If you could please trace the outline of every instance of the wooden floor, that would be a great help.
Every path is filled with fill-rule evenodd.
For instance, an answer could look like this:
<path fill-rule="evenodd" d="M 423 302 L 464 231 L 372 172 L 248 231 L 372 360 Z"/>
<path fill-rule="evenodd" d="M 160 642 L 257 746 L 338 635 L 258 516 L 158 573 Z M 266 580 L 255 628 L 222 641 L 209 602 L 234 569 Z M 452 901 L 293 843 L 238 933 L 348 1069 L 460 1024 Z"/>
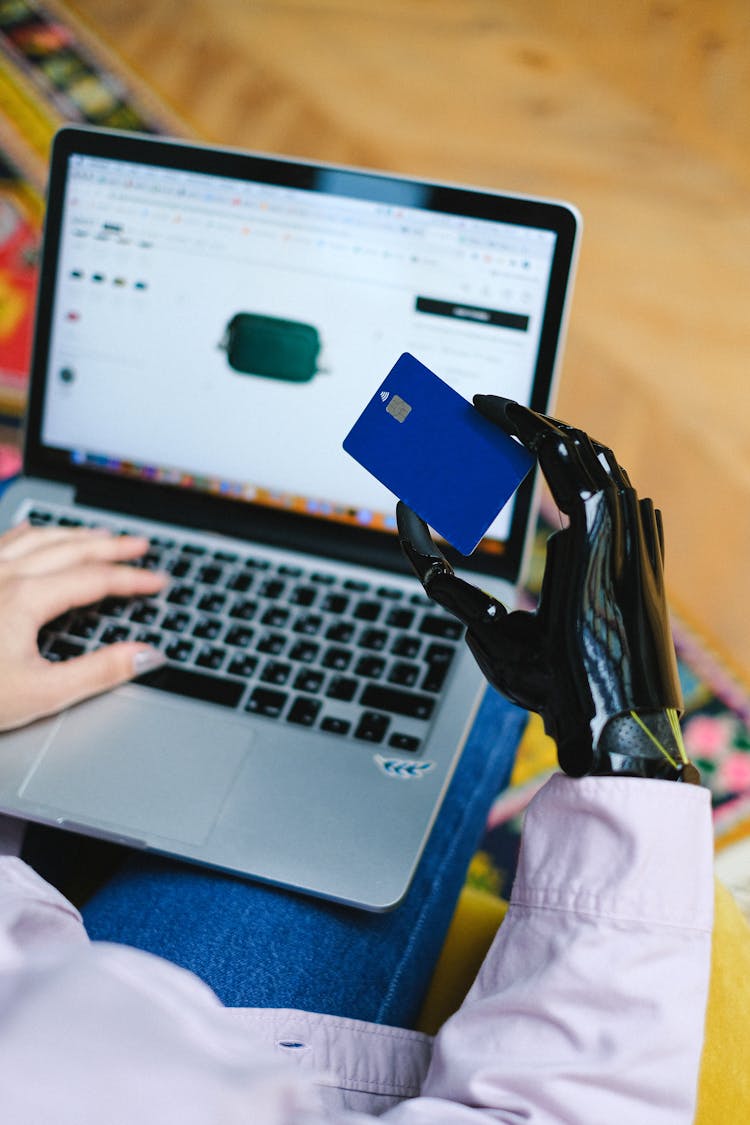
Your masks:
<path fill-rule="evenodd" d="M 585 232 L 557 413 L 611 445 L 643 494 L 651 494 L 666 513 L 669 594 L 676 609 L 725 655 L 750 685 L 750 613 L 746 574 L 750 565 L 750 107 L 750 6 L 746 0 L 627 0 L 565 0 L 380 0 L 372 4 L 351 0 L 77 0 L 68 6 L 179 114 L 189 129 L 210 141 L 571 199 L 584 212 Z"/>

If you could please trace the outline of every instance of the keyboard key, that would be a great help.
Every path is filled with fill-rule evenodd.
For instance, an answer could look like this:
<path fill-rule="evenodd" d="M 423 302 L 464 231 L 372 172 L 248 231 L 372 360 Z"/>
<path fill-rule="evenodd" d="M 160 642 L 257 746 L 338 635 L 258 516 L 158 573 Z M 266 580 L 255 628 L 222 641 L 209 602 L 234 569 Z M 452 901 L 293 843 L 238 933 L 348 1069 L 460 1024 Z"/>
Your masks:
<path fill-rule="evenodd" d="M 317 643 L 306 640 L 297 641 L 288 654 L 289 659 L 305 663 L 311 663 L 316 660 L 320 647 Z"/>
<path fill-rule="evenodd" d="M 414 611 L 403 608 L 394 608 L 386 615 L 385 624 L 391 627 L 405 630 L 411 628 L 415 615 Z"/>
<path fill-rule="evenodd" d="M 308 635 L 316 635 L 319 631 L 323 623 L 323 619 L 320 615 L 314 614 L 303 614 L 298 617 L 293 626 L 293 632 Z"/>
<path fill-rule="evenodd" d="M 344 735 L 348 734 L 351 728 L 351 722 L 336 716 L 325 716 L 320 723 L 320 729 L 325 732 L 340 735 Z"/>
<path fill-rule="evenodd" d="M 69 641 L 61 638 L 57 638 L 51 642 L 44 655 L 50 662 L 60 662 L 85 653 L 85 646 L 77 642 Z"/>
<path fill-rule="evenodd" d="M 167 565 L 165 569 L 175 578 L 179 579 L 187 576 L 191 569 L 191 560 L 180 556 Z"/>
<path fill-rule="evenodd" d="M 463 634 L 466 627 L 454 618 L 426 614 L 419 627 L 419 631 L 425 634 L 446 639 L 459 639 Z"/>
<path fill-rule="evenodd" d="M 414 659 L 419 653 L 422 643 L 420 639 L 412 634 L 402 634 L 397 636 L 391 648 L 391 652 L 395 655 L 410 659 Z"/>
<path fill-rule="evenodd" d="M 175 640 L 166 647 L 164 651 L 168 659 L 182 663 L 187 662 L 190 658 L 194 648 L 193 643 L 185 639 L 180 638 Z"/>
<path fill-rule="evenodd" d="M 388 682 L 399 686 L 408 687 L 413 687 L 416 683 L 419 677 L 420 671 L 420 667 L 412 663 L 402 661 L 394 664 L 388 676 Z"/>
<path fill-rule="evenodd" d="M 142 629 L 137 632 L 135 639 L 139 642 L 145 643 L 155 648 L 160 649 L 167 638 L 160 633 L 154 630 Z"/>
<path fill-rule="evenodd" d="M 226 594 L 212 591 L 206 594 L 199 600 L 197 608 L 201 611 L 206 613 L 213 614 L 221 612 L 226 602 L 227 598 Z"/>
<path fill-rule="evenodd" d="M 301 576 L 303 572 L 299 566 L 286 564 L 280 564 L 277 568 L 278 573 L 286 577 L 296 578 Z"/>
<path fill-rule="evenodd" d="M 286 644 L 286 639 L 283 634 L 271 633 L 261 638 L 257 645 L 257 650 L 261 653 L 268 655 L 279 655 L 283 650 Z"/>
<path fill-rule="evenodd" d="M 283 686 L 288 680 L 292 670 L 292 666 L 287 663 L 275 661 L 269 661 L 265 665 L 261 673 L 260 678 L 264 683 L 269 683 L 278 686 Z"/>
<path fill-rule="evenodd" d="M 218 646 L 205 645 L 200 650 L 196 658 L 196 664 L 201 667 L 205 667 L 215 671 L 220 669 L 224 661 L 226 654 L 226 650 Z"/>
<path fill-rule="evenodd" d="M 223 567 L 216 565 L 207 565 L 200 568 L 196 575 L 196 580 L 206 585 L 215 585 L 220 582 L 223 576 Z"/>
<path fill-rule="evenodd" d="M 130 620 L 138 624 L 145 625 L 153 625 L 157 621 L 160 612 L 158 606 L 152 602 L 137 602 L 132 610 L 130 614 Z"/>
<path fill-rule="evenodd" d="M 314 694 L 319 691 L 324 681 L 324 674 L 318 670 L 310 669 L 303 669 L 298 674 L 294 681 L 293 686 L 295 690 L 307 692 Z"/>
<path fill-rule="evenodd" d="M 246 686 L 243 683 L 222 678 L 207 673 L 166 665 L 140 677 L 136 682 L 168 692 L 183 695 L 233 708 L 239 704 Z"/>
<path fill-rule="evenodd" d="M 261 624 L 276 628 L 283 628 L 289 619 L 291 611 L 283 606 L 276 605 L 272 605 L 261 618 Z"/>
<path fill-rule="evenodd" d="M 354 673 L 359 676 L 370 679 L 377 679 L 381 677 L 386 667 L 386 662 L 382 657 L 376 656 L 365 656 L 360 659 L 354 669 Z"/>
<path fill-rule="evenodd" d="M 360 635 L 357 642 L 360 647 L 377 651 L 380 651 L 384 649 L 389 639 L 389 633 L 380 629 L 365 629 Z"/>
<path fill-rule="evenodd" d="M 354 609 L 353 616 L 358 620 L 372 622 L 376 622 L 380 615 L 382 607 L 379 602 L 371 601 L 360 601 Z"/>
<path fill-rule="evenodd" d="M 171 604 L 182 606 L 189 606 L 194 599 L 196 593 L 195 588 L 189 585 L 176 585 L 170 591 L 166 600 Z"/>
<path fill-rule="evenodd" d="M 227 668 L 227 672 L 232 675 L 248 678 L 253 675 L 258 665 L 258 660 L 255 656 L 243 653 L 233 657 L 230 662 Z"/>
<path fill-rule="evenodd" d="M 151 550 L 139 559 L 133 560 L 132 564 L 148 570 L 158 570 L 163 568 L 163 555 L 161 551 L 157 551 Z"/>
<path fill-rule="evenodd" d="M 325 639 L 345 644 L 352 640 L 355 632 L 355 628 L 350 622 L 344 621 L 339 621 L 331 625 L 325 633 Z"/>
<path fill-rule="evenodd" d="M 313 698 L 309 697 L 298 697 L 292 705 L 287 715 L 287 721 L 304 726 L 312 726 L 314 723 L 321 709 L 321 704 L 319 700 Z"/>
<path fill-rule="evenodd" d="M 251 694 L 245 709 L 246 711 L 272 718 L 280 717 L 288 698 L 286 693 L 268 688 L 257 687 Z"/>
<path fill-rule="evenodd" d="M 260 596 L 271 599 L 278 599 L 284 593 L 285 587 L 285 583 L 278 579 L 268 579 L 261 586 L 259 592 Z"/>
<path fill-rule="evenodd" d="M 224 624 L 217 618 L 206 617 L 199 620 L 192 631 L 192 635 L 200 639 L 209 640 L 215 640 L 219 635 Z"/>
<path fill-rule="evenodd" d="M 382 586 L 376 590 L 378 597 L 393 601 L 399 600 L 403 597 L 403 593 L 400 589 Z"/>
<path fill-rule="evenodd" d="M 232 604 L 228 614 L 232 618 L 246 621 L 252 619 L 257 611 L 258 607 L 256 602 L 246 599 L 239 599 Z"/>
<path fill-rule="evenodd" d="M 421 690 L 436 693 L 441 692 L 456 650 L 448 646 L 431 645 L 426 652 L 425 657 L 428 667 L 420 686 Z"/>
<path fill-rule="evenodd" d="M 325 653 L 323 657 L 322 663 L 324 667 L 338 671 L 345 671 L 351 662 L 353 655 L 351 650 L 339 647 L 330 647 Z"/>
<path fill-rule="evenodd" d="M 228 630 L 223 639 L 224 643 L 239 648 L 246 648 L 250 643 L 254 635 L 254 631 L 248 627 L 242 626 L 234 626 Z"/>
<path fill-rule="evenodd" d="M 245 592 L 249 590 L 253 583 L 253 576 L 245 570 L 233 575 L 227 584 L 227 588 L 235 592 Z"/>
<path fill-rule="evenodd" d="M 320 606 L 321 610 L 328 613 L 339 614 L 346 612 L 349 604 L 349 598 L 341 594 L 332 593 L 325 596 Z"/>
<path fill-rule="evenodd" d="M 345 702 L 351 701 L 355 696 L 359 683 L 356 679 L 340 676 L 334 676 L 331 679 L 326 692 L 327 697 Z"/>
<path fill-rule="evenodd" d="M 413 736 L 398 732 L 394 732 L 390 737 L 387 744 L 392 748 L 400 751 L 413 752 L 418 751 L 420 744 L 420 740 Z"/>
<path fill-rule="evenodd" d="M 207 548 L 201 545 L 192 543 L 184 543 L 181 549 L 185 554 L 198 557 L 205 555 L 207 552 Z"/>
<path fill-rule="evenodd" d="M 348 579 L 343 582 L 344 588 L 351 591 L 361 593 L 367 592 L 370 588 L 369 583 L 365 581 L 352 579 Z"/>
<path fill-rule="evenodd" d="M 429 719 L 434 709 L 434 699 L 429 696 L 373 683 L 368 683 L 364 688 L 359 701 L 362 706 L 424 720 Z"/>
<path fill-rule="evenodd" d="M 311 581 L 320 585 L 333 585 L 335 582 L 335 577 L 330 574 L 319 572 L 314 572 L 309 576 Z"/>
<path fill-rule="evenodd" d="M 222 550 L 213 551 L 213 559 L 220 563 L 234 563 L 238 560 L 238 556 L 235 552 L 231 552 Z"/>
<path fill-rule="evenodd" d="M 411 595 L 409 599 L 410 603 L 417 606 L 429 608 L 434 608 L 434 603 L 426 594 L 416 593 Z"/>
<path fill-rule="evenodd" d="M 314 603 L 317 595 L 317 590 L 309 586 L 300 586 L 293 591 L 290 597 L 290 602 L 294 605 L 309 607 Z"/>
<path fill-rule="evenodd" d="M 354 732 L 354 736 L 361 740 L 376 743 L 382 742 L 389 726 L 390 720 L 388 716 L 375 712 L 365 712 L 361 717 L 357 727 Z"/>
<path fill-rule="evenodd" d="M 121 625 L 109 624 L 102 632 L 100 638 L 101 645 L 108 645 L 128 640 L 131 632 L 127 626 Z"/>
<path fill-rule="evenodd" d="M 74 636 L 86 639 L 91 639 L 95 634 L 100 623 L 100 619 L 96 614 L 84 612 L 74 615 L 67 628 L 67 632 Z"/>
<path fill-rule="evenodd" d="M 103 599 L 98 605 L 97 608 L 100 613 L 106 616 L 117 617 L 123 616 L 130 607 L 130 602 L 125 599 L 110 597 Z"/>
<path fill-rule="evenodd" d="M 186 629 L 190 622 L 190 615 L 181 611 L 176 611 L 166 615 L 162 622 L 161 627 L 170 631 L 178 632 L 182 632 Z"/>

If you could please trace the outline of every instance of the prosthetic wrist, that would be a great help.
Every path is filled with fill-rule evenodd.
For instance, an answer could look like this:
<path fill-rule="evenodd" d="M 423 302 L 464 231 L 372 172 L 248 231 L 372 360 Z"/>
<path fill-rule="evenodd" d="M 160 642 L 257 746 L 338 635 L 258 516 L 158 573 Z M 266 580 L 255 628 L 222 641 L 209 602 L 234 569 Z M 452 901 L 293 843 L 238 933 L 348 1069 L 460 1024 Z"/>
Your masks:
<path fill-rule="evenodd" d="M 639 715 L 635 712 L 611 720 L 604 729 L 595 754 L 591 774 L 614 775 L 619 774 L 700 784 L 700 773 L 687 757 L 676 712 L 670 710 Z"/>

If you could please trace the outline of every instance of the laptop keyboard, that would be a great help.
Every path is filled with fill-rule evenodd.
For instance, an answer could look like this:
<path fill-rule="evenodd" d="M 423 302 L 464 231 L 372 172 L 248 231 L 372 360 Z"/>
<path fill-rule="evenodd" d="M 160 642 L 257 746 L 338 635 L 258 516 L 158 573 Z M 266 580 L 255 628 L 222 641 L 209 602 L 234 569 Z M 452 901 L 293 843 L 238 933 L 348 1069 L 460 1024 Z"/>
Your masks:
<path fill-rule="evenodd" d="M 142 640 L 163 652 L 169 663 L 140 678 L 138 683 L 332 735 L 384 746 L 394 751 L 414 753 L 420 749 L 464 631 L 460 624 L 422 595 L 396 586 L 343 577 L 320 568 L 286 564 L 258 551 L 220 549 L 188 536 L 156 535 L 138 565 L 170 573 L 171 584 L 156 596 L 128 600 L 113 598 L 66 614 L 44 627 L 39 636 L 40 651 L 49 661 L 63 660 L 120 640 Z M 27 515 L 32 525 L 95 526 L 74 515 L 37 506 Z M 114 531 L 140 533 L 134 526 Z"/>

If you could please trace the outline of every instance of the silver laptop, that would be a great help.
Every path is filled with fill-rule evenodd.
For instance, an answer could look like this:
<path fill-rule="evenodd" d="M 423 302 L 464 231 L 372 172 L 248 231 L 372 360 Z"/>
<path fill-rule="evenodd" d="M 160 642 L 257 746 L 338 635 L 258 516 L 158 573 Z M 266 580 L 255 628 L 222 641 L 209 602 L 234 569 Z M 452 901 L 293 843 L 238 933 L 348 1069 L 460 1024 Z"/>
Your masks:
<path fill-rule="evenodd" d="M 43 655 L 57 661 L 123 638 L 146 639 L 166 652 L 168 664 L 135 683 L 0 739 L 0 811 L 380 911 L 396 906 L 409 884 L 472 722 L 484 686 L 455 621 L 427 601 L 401 558 L 395 535 L 395 499 L 342 451 L 342 439 L 400 353 L 410 351 L 464 395 L 498 392 L 544 410 L 550 406 L 580 223 L 569 205 L 316 164 L 89 129 L 63 128 L 54 141 L 22 477 L 0 503 L 0 528 L 25 519 L 43 525 L 101 525 L 150 537 L 144 565 L 169 571 L 173 581 L 163 596 L 129 602 L 113 599 L 66 614 L 39 634 Z M 534 516 L 534 481 L 528 480 L 462 569 L 510 603 L 518 586 Z"/>

